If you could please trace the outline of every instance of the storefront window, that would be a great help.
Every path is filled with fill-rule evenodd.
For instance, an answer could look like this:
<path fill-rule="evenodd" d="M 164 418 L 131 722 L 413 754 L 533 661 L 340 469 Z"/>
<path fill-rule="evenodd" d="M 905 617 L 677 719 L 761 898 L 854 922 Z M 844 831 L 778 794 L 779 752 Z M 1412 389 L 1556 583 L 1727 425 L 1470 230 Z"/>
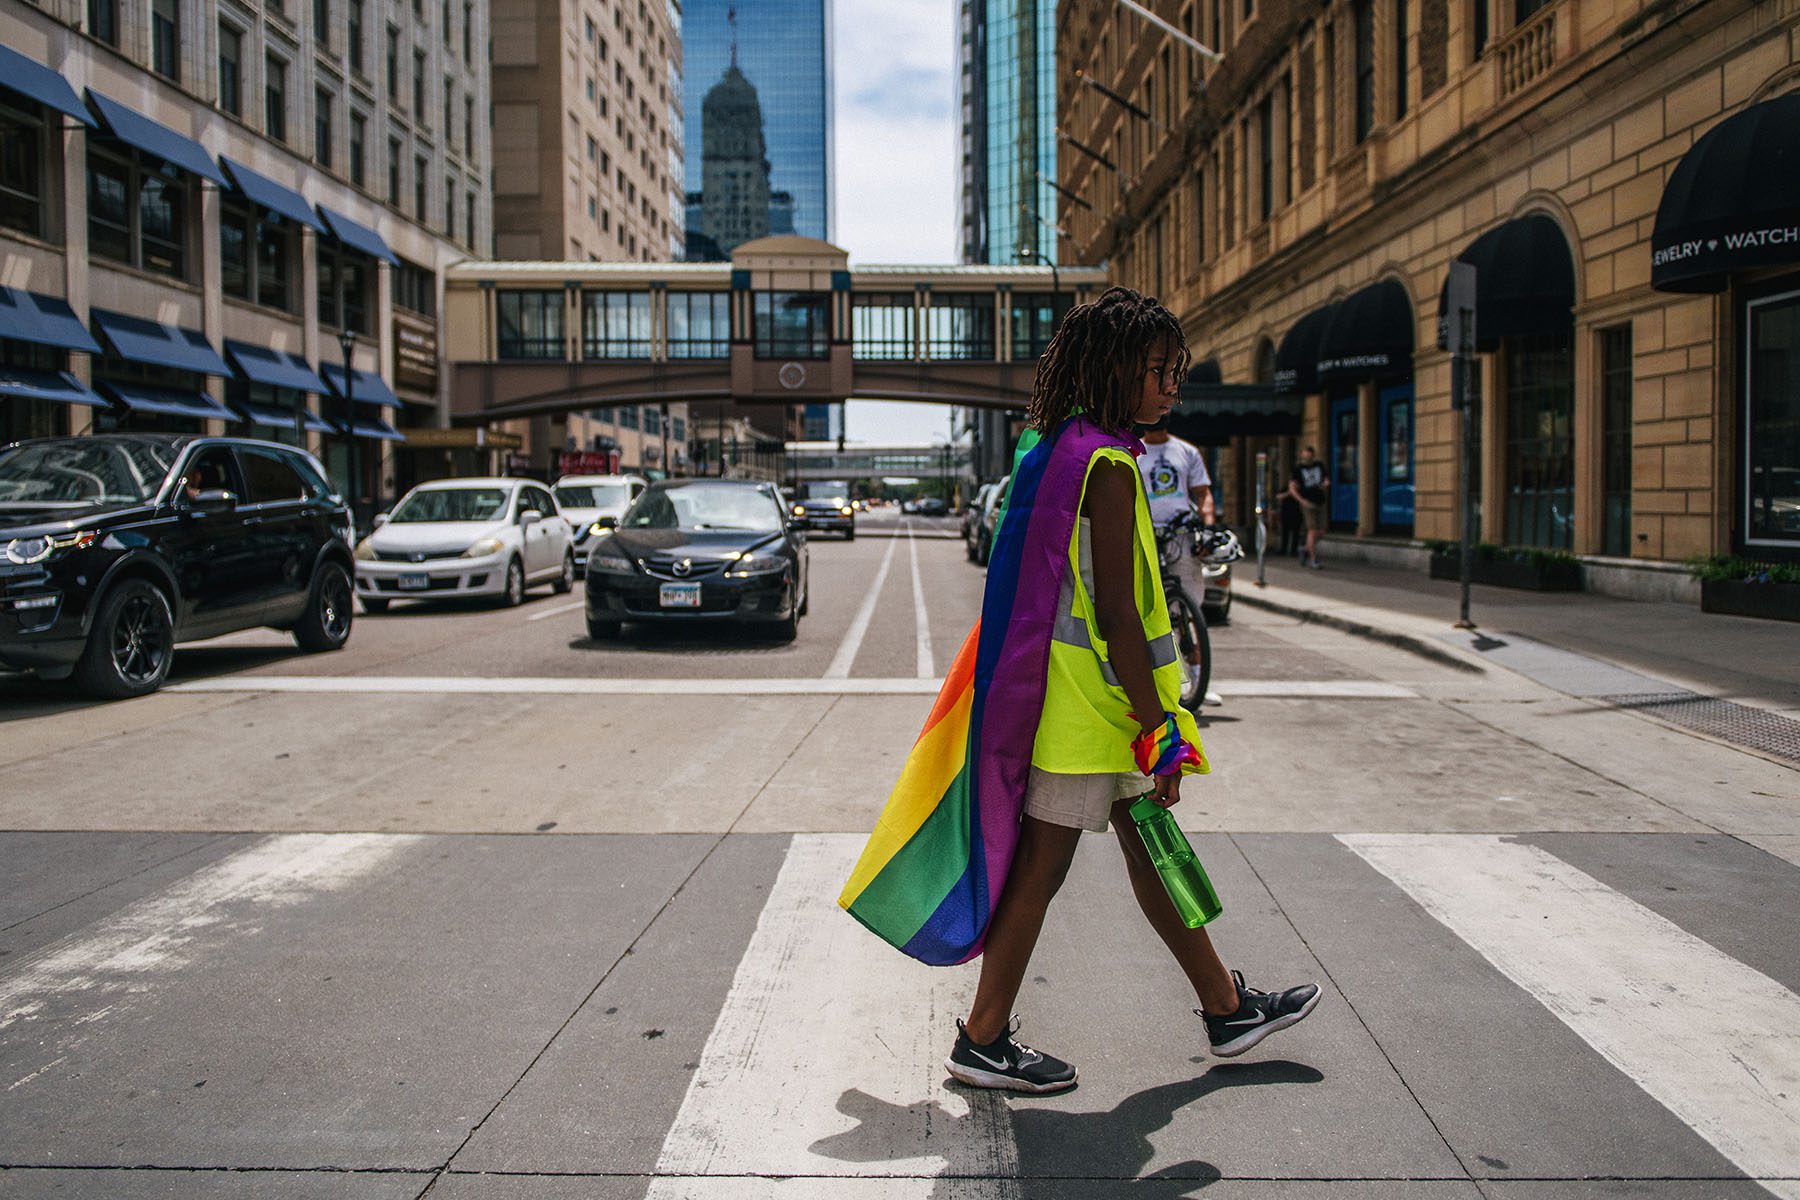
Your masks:
<path fill-rule="evenodd" d="M 1747 356 L 1745 418 L 1745 510 L 1744 541 L 1751 547 L 1782 547 L 1800 550 L 1800 289 L 1750 301 L 1746 306 Z"/>
<path fill-rule="evenodd" d="M 825 293 L 783 292 L 758 292 L 754 298 L 756 353 L 758 358 L 823 359 L 829 354 L 829 295 Z"/>
<path fill-rule="evenodd" d="M 1603 494 L 1601 553 L 1625 558 L 1631 553 L 1630 540 L 1632 485 L 1632 330 L 1629 324 L 1599 331 L 1603 440 L 1602 489 Z"/>
<path fill-rule="evenodd" d="M 0 102 L 0 225 L 35 236 L 45 234 L 44 169 L 44 120 L 36 104 L 15 107 L 12 103 Z"/>
<path fill-rule="evenodd" d="M 196 394 L 206 392 L 207 378 L 204 374 L 121 359 L 104 354 L 91 360 L 95 386 L 108 382 L 148 387 L 176 393 Z M 130 432 L 205 433 L 205 422 L 199 418 L 147 412 L 95 409 L 94 432 Z"/>
<path fill-rule="evenodd" d="M 583 295 L 583 357 L 590 359 L 648 359 L 651 354 L 650 294 L 646 292 L 588 292 Z M 671 313 L 675 306 L 675 298 L 671 298 Z"/>
<path fill-rule="evenodd" d="M 498 356 L 504 359 L 558 359 L 565 355 L 563 314 L 564 294 L 560 291 L 502 291 L 497 294 L 498 324 Z"/>
<path fill-rule="evenodd" d="M 1504 537 L 1509 544 L 1566 550 L 1572 547 L 1574 518 L 1573 399 L 1572 338 L 1567 335 L 1553 335 L 1506 340 L 1503 344 L 1504 391 L 1506 408 L 1505 503 Z"/>
<path fill-rule="evenodd" d="M 55 436 L 65 432 L 63 413 L 68 412 L 73 416 L 78 427 L 86 424 L 91 410 L 85 407 L 67 405 L 56 401 L 16 398 L 0 399 L 0 445 L 28 438 Z M 67 365 L 65 353 L 43 345 L 0 338 L 0 366 L 49 371 L 65 370 Z"/>

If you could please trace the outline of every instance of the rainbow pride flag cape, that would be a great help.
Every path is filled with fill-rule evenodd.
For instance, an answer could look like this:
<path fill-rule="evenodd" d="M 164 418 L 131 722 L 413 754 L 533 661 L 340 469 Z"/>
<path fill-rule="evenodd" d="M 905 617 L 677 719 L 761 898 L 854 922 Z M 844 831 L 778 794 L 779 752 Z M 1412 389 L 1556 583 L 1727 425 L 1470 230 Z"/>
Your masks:
<path fill-rule="evenodd" d="M 932 966 L 965 962 L 981 953 L 983 938 L 1015 853 L 1033 745 L 1045 698 L 1050 641 L 1089 460 L 1102 446 L 1118 446 L 1135 455 L 1143 448 L 1133 437 L 1105 432 L 1081 417 L 1071 417 L 1048 439 L 1022 444 L 992 550 L 981 618 L 965 640 L 838 904 L 889 944 Z"/>

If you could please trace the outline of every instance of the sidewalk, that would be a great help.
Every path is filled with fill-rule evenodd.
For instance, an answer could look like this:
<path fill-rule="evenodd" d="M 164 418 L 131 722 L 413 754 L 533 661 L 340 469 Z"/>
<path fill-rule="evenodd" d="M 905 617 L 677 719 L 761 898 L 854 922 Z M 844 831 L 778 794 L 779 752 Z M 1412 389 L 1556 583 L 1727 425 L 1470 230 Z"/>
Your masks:
<path fill-rule="evenodd" d="M 1459 585 L 1414 572 L 1331 559 L 1329 540 L 1321 545 L 1323 570 L 1302 569 L 1293 559 L 1270 557 L 1266 569 L 1267 586 L 1258 589 L 1253 556 L 1236 566 L 1233 583 L 1237 602 L 1378 637 L 1433 656 L 1438 648 L 1465 663 L 1482 662 L 1488 639 L 1517 636 L 1664 681 L 1679 688 L 1800 718 L 1800 628 L 1791 623 L 1703 613 L 1698 606 L 1630 601 L 1586 593 L 1547 593 L 1474 585 L 1471 592 L 1471 616 L 1479 631 L 1475 635 L 1453 628 L 1459 614 Z"/>

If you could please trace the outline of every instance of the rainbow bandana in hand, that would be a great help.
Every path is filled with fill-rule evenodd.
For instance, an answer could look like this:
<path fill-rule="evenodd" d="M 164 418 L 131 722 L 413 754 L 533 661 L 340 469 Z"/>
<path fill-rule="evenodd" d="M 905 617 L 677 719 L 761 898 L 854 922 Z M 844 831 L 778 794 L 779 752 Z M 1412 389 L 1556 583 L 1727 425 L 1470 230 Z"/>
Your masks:
<path fill-rule="evenodd" d="M 1104 445 L 1140 452 L 1136 439 L 1106 432 L 1077 416 L 1035 445 L 1023 441 L 993 546 L 981 618 L 966 640 L 838 903 L 882 939 L 929 965 L 951 965 L 977 956 L 1015 853 L 1032 750 L 1045 699 L 1051 638 L 1089 460 Z"/>
<path fill-rule="evenodd" d="M 1181 774 L 1202 773 L 1207 767 L 1196 747 L 1181 736 L 1175 715 L 1171 712 L 1165 714 L 1165 720 L 1159 728 L 1141 733 L 1130 744 L 1139 769 L 1144 775 L 1158 777 Z"/>

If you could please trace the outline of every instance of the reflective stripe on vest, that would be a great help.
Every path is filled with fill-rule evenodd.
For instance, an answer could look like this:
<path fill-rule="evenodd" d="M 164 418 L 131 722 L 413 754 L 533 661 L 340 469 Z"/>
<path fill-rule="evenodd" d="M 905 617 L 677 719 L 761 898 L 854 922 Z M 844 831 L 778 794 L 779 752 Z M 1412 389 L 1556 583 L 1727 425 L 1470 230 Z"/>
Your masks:
<path fill-rule="evenodd" d="M 1061 644 L 1093 651 L 1095 647 L 1086 619 L 1075 611 L 1075 592 L 1073 575 L 1065 573 L 1053 633 L 1053 640 Z M 1172 630 L 1148 641 L 1152 671 L 1179 663 L 1180 658 L 1175 637 Z M 1109 660 L 1097 654 L 1102 678 L 1110 686 L 1121 686 Z M 1092 589 L 1088 582 L 1092 577 L 1091 563 L 1083 553 L 1081 564 L 1081 575 L 1091 597 Z M 1082 550 L 1088 549 L 1084 540 Z"/>

